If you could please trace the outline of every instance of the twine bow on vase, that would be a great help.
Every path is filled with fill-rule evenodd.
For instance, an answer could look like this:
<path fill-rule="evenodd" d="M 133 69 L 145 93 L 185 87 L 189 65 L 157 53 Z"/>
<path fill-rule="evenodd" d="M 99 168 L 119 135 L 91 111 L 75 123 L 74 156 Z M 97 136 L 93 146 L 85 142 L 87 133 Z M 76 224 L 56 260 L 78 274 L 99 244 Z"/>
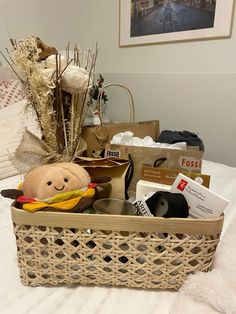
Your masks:
<path fill-rule="evenodd" d="M 81 138 L 80 143 L 77 148 L 75 156 L 71 156 L 64 154 L 60 154 L 54 150 L 41 139 L 29 131 L 30 130 L 25 129 L 19 144 L 14 154 L 9 156 L 10 160 L 16 169 L 21 173 L 29 173 L 33 169 L 38 166 L 58 162 L 64 162 L 73 161 L 77 157 L 83 155 L 87 148 L 86 142 Z"/>

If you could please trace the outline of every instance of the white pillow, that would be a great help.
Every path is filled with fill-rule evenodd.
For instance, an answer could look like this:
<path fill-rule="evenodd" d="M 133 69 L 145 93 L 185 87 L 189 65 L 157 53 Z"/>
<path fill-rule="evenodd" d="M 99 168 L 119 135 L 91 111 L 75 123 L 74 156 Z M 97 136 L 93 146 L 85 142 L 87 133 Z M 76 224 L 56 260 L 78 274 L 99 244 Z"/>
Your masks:
<path fill-rule="evenodd" d="M 23 100 L 0 110 L 0 165 L 0 179 L 12 176 L 19 172 L 14 168 L 9 160 L 9 153 L 13 153 L 19 144 L 21 137 L 25 127 L 33 133 L 40 136 L 39 127 L 32 109 L 25 110 L 26 104 L 26 100 Z"/>

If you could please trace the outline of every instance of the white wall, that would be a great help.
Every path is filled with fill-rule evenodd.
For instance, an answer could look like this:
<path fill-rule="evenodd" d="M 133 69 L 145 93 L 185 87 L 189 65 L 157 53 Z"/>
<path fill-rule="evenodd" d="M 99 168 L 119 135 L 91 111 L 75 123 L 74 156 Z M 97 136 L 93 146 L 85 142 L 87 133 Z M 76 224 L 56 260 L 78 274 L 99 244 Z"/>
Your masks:
<path fill-rule="evenodd" d="M 136 120 L 159 119 L 161 124 L 161 129 L 181 130 L 185 129 L 198 132 L 204 141 L 206 149 L 205 158 L 213 161 L 222 162 L 236 167 L 236 47 L 235 18 L 234 18 L 231 38 L 223 39 L 153 45 L 119 48 L 119 0 L 74 0 L 60 1 L 0 0 L 0 48 L 6 46 L 7 40 L 7 27 L 11 37 L 19 39 L 31 34 L 39 35 L 48 43 L 62 49 L 69 39 L 72 43 L 77 41 L 82 48 L 92 45 L 98 40 L 100 50 L 97 65 L 97 71 L 103 73 L 106 82 L 119 82 L 127 85 L 132 91 L 136 106 Z M 108 113 L 112 117 L 123 121 L 127 120 L 128 110 L 126 110 L 127 101 L 122 92 L 114 89 L 109 94 Z"/>

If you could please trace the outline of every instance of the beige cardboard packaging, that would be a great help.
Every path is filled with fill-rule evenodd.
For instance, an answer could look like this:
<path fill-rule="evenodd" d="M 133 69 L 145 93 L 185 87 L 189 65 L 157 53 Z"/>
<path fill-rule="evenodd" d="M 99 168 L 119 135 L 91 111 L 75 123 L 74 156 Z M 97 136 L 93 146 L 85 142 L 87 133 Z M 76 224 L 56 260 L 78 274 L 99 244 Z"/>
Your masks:
<path fill-rule="evenodd" d="M 171 186 L 169 185 L 152 182 L 143 180 L 139 180 L 137 183 L 136 190 L 136 200 L 141 200 L 142 198 L 147 196 L 150 192 L 165 191 L 169 191 Z"/>
<path fill-rule="evenodd" d="M 170 169 L 184 170 L 199 173 L 201 172 L 203 153 L 202 151 L 194 150 L 187 149 L 187 150 L 174 149 L 160 148 L 151 147 L 135 146 L 121 145 L 107 144 L 105 147 L 105 157 L 115 157 L 125 159 L 132 159 L 134 167 L 134 172 L 132 180 L 130 184 L 129 191 L 135 193 L 137 182 L 141 179 L 141 174 L 142 164 L 146 165 L 153 166 L 158 159 L 165 158 L 166 160 L 162 163 L 162 167 Z"/>

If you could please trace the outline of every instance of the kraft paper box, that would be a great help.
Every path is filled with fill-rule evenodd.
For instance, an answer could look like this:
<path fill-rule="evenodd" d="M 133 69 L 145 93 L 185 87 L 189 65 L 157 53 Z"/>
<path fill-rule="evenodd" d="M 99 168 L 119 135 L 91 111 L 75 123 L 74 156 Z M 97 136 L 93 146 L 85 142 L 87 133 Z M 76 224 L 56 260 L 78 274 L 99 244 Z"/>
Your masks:
<path fill-rule="evenodd" d="M 134 167 L 134 172 L 133 177 L 130 184 L 129 190 L 130 196 L 135 193 L 136 189 L 136 183 L 140 180 L 141 176 L 141 169 L 143 164 L 146 165 L 153 166 L 155 161 L 161 158 L 166 158 L 162 166 L 169 169 L 176 169 L 189 171 L 197 173 L 201 172 L 203 153 L 202 151 L 185 149 L 187 150 L 174 149 L 160 148 L 151 147 L 135 146 L 122 145 L 106 144 L 105 149 L 105 157 L 116 157 L 124 159 L 132 159 Z"/>
<path fill-rule="evenodd" d="M 130 166 L 130 161 L 114 158 L 100 158 L 98 159 L 86 157 L 78 157 L 74 162 L 80 165 L 86 169 L 91 177 L 103 176 L 107 176 L 111 177 L 111 181 L 107 183 L 99 184 L 96 188 L 96 192 L 95 197 L 96 199 L 103 198 L 113 198 L 124 199 L 128 198 L 126 194 L 127 194 L 126 187 L 126 177 L 128 170 Z"/>
<path fill-rule="evenodd" d="M 189 208 L 189 216 L 191 217 L 203 219 L 204 218 L 210 219 L 211 218 L 219 217 L 229 203 L 229 201 L 225 199 L 216 193 L 212 191 L 201 185 L 195 181 L 180 173 L 171 187 L 170 192 L 175 193 L 180 193 L 184 195 L 188 204 Z"/>

